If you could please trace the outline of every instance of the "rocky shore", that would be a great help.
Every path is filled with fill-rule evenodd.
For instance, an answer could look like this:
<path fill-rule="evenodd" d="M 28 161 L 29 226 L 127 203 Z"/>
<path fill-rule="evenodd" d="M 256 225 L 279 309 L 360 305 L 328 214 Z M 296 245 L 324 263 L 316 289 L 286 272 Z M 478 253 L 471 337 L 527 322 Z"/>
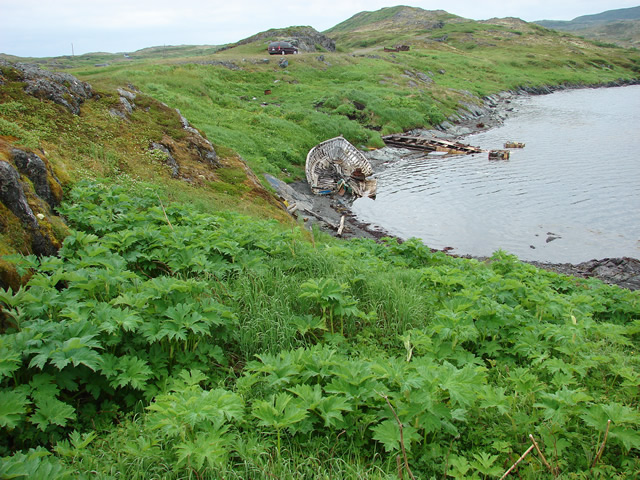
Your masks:
<path fill-rule="evenodd" d="M 469 93 L 469 102 L 463 102 L 457 112 L 435 128 L 428 130 L 414 130 L 408 134 L 458 141 L 465 136 L 501 125 L 514 110 L 513 100 L 520 95 L 540 95 L 568 89 L 609 87 L 631 85 L 640 82 L 621 80 L 603 85 L 564 85 L 544 87 L 524 87 L 514 91 L 504 92 L 484 98 L 482 104 L 477 104 L 477 98 Z M 313 225 L 335 236 L 343 220 L 344 227 L 340 236 L 344 238 L 379 238 L 393 235 L 373 225 L 360 223 L 350 211 L 351 200 L 340 197 L 313 195 L 306 182 L 297 182 L 289 185 L 272 177 L 266 177 L 293 214 L 303 221 L 309 228 Z M 537 267 L 563 274 L 584 278 L 595 277 L 607 283 L 631 290 L 640 290 L 640 260 L 628 257 L 595 259 L 577 264 L 562 263 L 558 264 L 539 262 L 529 262 Z M 373 166 L 374 171 L 378 172 L 408 151 L 392 147 L 385 147 L 371 152 L 363 152 Z"/>
<path fill-rule="evenodd" d="M 567 275 L 583 278 L 595 277 L 606 283 L 619 286 L 631 290 L 640 290 L 640 260 L 623 256 L 622 258 L 608 258 L 597 260 L 595 259 L 577 264 L 568 264 L 570 263 L 557 264 L 534 262 L 528 262 L 539 268 L 548 270 Z"/>

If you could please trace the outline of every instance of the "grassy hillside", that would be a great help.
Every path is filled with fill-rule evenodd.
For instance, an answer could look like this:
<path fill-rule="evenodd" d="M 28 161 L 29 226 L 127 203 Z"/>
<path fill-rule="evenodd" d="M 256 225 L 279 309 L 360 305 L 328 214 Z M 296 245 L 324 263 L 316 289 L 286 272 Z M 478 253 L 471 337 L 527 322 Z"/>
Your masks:
<path fill-rule="evenodd" d="M 435 11 L 429 11 L 414 7 L 400 6 L 384 8 L 373 12 L 361 12 L 329 29 L 325 33 L 332 35 L 360 31 L 370 31 L 381 30 L 381 27 L 393 27 L 409 31 L 411 27 L 420 26 L 427 29 L 440 28 L 442 23 L 446 21 L 451 22 L 464 21 L 465 19 L 441 10 Z"/>
<path fill-rule="evenodd" d="M 307 151 L 318 142 L 341 134 L 358 146 L 381 147 L 381 135 L 437 124 L 458 109 L 460 102 L 479 102 L 482 96 L 522 86 L 604 83 L 621 78 L 630 79 L 640 76 L 640 54 L 619 48 L 603 48 L 581 39 L 513 19 L 475 22 L 440 12 L 432 13 L 405 7 L 358 15 L 325 33 L 336 41 L 337 52 L 304 53 L 281 58 L 265 55 L 268 36 L 211 55 L 172 60 L 139 61 L 102 68 L 79 68 L 71 71 L 82 79 L 100 85 L 131 83 L 144 92 L 178 109 L 215 142 L 232 148 L 243 156 L 256 172 L 267 172 L 289 178 L 300 177 Z M 399 43 L 411 45 L 411 51 L 392 54 L 383 52 L 383 47 Z"/>
<path fill-rule="evenodd" d="M 237 153 L 221 145 L 215 165 L 203 158 L 203 153 L 213 149 L 195 129 L 186 130 L 176 110 L 129 86 L 128 82 L 113 83 L 111 87 L 93 89 L 79 108 L 80 114 L 75 114 L 63 105 L 65 96 L 72 98 L 73 93 L 68 92 L 58 98 L 59 103 L 48 100 L 64 84 L 50 81 L 44 76 L 35 85 L 48 85 L 48 89 L 29 94 L 25 89 L 27 74 L 5 63 L 0 70 L 0 160 L 15 168 L 17 164 L 15 150 L 38 156 L 48 169 L 48 184 L 54 191 L 55 201 L 46 204 L 32 188 L 32 179 L 22 172 L 23 189 L 33 216 L 42 215 L 36 226 L 37 233 L 58 248 L 67 232 L 54 207 L 62 200 L 63 192 L 80 179 L 99 178 L 109 182 L 151 182 L 159 188 L 165 201 L 189 199 L 203 209 L 217 208 L 234 209 L 270 217 L 285 218 L 276 202 L 248 172 L 247 166 Z M 0 254 L 32 253 L 33 229 L 25 229 L 19 211 L 1 203 L 2 215 L 0 238 Z M 6 277 L 5 262 L 0 262 L 1 283 L 15 285 L 15 281 Z M 127 112 L 122 95 L 130 96 L 126 103 L 131 111 Z M 165 152 L 153 147 L 154 143 L 163 145 Z M 63 77 L 64 82 L 74 82 L 73 77 Z"/>
<path fill-rule="evenodd" d="M 308 148 L 339 133 L 362 148 L 382 146 L 380 135 L 439 123 L 466 102 L 480 102 L 482 96 L 521 86 L 598 84 L 639 78 L 640 53 L 608 47 L 512 19 L 475 22 L 440 12 L 398 7 L 357 15 L 327 32 L 337 43 L 337 52 L 316 52 L 269 59 L 264 53 L 269 34 L 224 50 L 176 47 L 174 58 L 160 48 L 94 66 L 103 55 L 39 60 L 43 66 L 65 65 L 77 78 L 42 74 L 34 84 L 32 68 L 0 65 L 0 198 L 7 201 L 8 179 L 25 191 L 21 209 L 0 203 L 0 252 L 7 276 L 0 291 L 0 478 L 196 479 L 401 478 L 497 479 L 529 448 L 529 454 L 514 473 L 520 478 L 627 479 L 639 473 L 640 295 L 593 279 L 581 280 L 539 270 L 499 251 L 485 262 L 437 254 L 418 241 L 341 241 L 295 224 L 257 178 L 265 171 L 287 180 L 301 178 Z M 59 250 L 56 255 L 34 249 L 37 235 Z M 25 159 L 42 166 L 44 182 L 25 166 Z M 411 46 L 408 52 L 386 53 L 382 48 L 401 43 Z M 40 184 L 51 187 L 46 202 Z"/>

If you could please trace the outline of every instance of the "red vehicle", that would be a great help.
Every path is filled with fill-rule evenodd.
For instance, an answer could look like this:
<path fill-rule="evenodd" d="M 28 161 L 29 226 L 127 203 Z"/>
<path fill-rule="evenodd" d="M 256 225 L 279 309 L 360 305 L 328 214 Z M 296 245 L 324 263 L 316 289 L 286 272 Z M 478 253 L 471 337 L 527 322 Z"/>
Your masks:
<path fill-rule="evenodd" d="M 269 44 L 268 49 L 269 54 L 272 55 L 298 54 L 298 49 L 289 42 L 281 41 L 277 41 Z"/>

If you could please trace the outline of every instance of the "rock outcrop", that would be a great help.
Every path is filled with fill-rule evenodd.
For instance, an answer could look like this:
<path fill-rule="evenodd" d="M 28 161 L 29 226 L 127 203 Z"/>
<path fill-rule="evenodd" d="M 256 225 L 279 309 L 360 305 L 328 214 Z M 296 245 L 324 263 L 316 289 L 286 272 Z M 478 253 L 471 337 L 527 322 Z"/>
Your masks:
<path fill-rule="evenodd" d="M 48 203 L 51 208 L 55 208 L 60 204 L 62 195 L 61 184 L 54 174 L 37 154 L 24 151 L 14 148 L 11 152 L 14 162 L 19 171 L 30 179 L 33 185 L 36 194 L 42 199 Z M 51 183 L 55 182 L 53 188 Z"/>
<path fill-rule="evenodd" d="M 18 171 L 9 163 L 5 161 L 0 161 L 0 201 L 21 223 L 31 238 L 31 250 L 38 255 L 53 255 L 57 252 L 57 248 L 49 237 L 41 231 L 37 218 L 28 202 Z"/>
<path fill-rule="evenodd" d="M 210 141 L 203 137 L 201 133 L 197 129 L 193 128 L 185 117 L 181 113 L 178 109 L 176 109 L 184 130 L 192 134 L 188 137 L 189 144 L 188 149 L 202 162 L 213 168 L 218 168 L 220 165 L 216 152 Z"/>
<path fill-rule="evenodd" d="M 230 48 L 255 42 L 265 41 L 280 40 L 288 42 L 297 47 L 300 52 L 308 52 L 325 51 L 334 52 L 336 48 L 335 41 L 311 27 L 306 26 L 302 27 L 293 27 L 281 29 L 271 29 L 267 31 L 259 33 L 227 47 Z"/>
<path fill-rule="evenodd" d="M 50 100 L 57 104 L 62 106 L 75 115 L 80 115 L 80 106 L 89 98 L 93 97 L 93 91 L 91 85 L 85 82 L 81 82 L 75 77 L 69 74 L 63 73 L 52 72 L 42 69 L 36 65 L 19 63 L 11 64 L 0 59 L 0 66 L 8 66 L 14 69 L 20 76 L 20 80 L 26 84 L 25 88 L 25 92 L 38 98 Z"/>
<path fill-rule="evenodd" d="M 153 152 L 159 152 L 162 157 L 163 162 L 171 169 L 171 173 L 173 178 L 178 178 L 180 173 L 179 165 L 173 156 L 170 150 L 164 144 L 157 142 L 152 142 L 149 149 Z"/>
<path fill-rule="evenodd" d="M 113 117 L 118 117 L 124 120 L 128 120 L 136 106 L 134 102 L 137 95 L 135 91 L 126 90 L 122 88 L 118 88 L 117 91 L 119 97 L 119 101 L 118 108 L 112 108 L 108 111 Z M 136 90 L 133 87 L 132 90 Z"/>

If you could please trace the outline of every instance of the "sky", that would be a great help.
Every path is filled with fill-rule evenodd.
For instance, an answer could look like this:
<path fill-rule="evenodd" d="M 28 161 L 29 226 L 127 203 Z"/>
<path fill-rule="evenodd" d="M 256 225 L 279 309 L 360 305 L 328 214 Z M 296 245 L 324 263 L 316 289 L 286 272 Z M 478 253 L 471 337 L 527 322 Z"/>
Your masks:
<path fill-rule="evenodd" d="M 97 52 L 131 52 L 147 47 L 167 45 L 220 45 L 235 42 L 271 28 L 308 25 L 320 31 L 326 30 L 358 13 L 403 4 L 430 10 L 442 10 L 470 19 L 479 20 L 497 17 L 517 17 L 527 21 L 547 19 L 556 20 L 570 20 L 578 16 L 599 13 L 609 10 L 639 6 L 640 0 L 416 0 L 409 3 L 399 3 L 392 0 L 310 0 L 304 1 L 278 0 L 62 0 L 0 0 L 0 53 L 24 57 L 44 57 Z"/>

